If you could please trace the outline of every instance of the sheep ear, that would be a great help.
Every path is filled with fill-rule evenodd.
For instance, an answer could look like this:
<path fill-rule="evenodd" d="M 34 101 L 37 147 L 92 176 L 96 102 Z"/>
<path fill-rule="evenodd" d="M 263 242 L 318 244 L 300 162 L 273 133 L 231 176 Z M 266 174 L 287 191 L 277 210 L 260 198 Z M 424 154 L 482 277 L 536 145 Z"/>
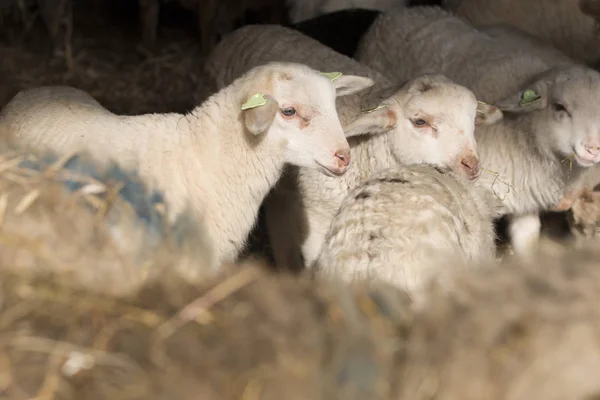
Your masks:
<path fill-rule="evenodd" d="M 475 120 L 475 125 L 490 125 L 495 123 L 499 121 L 503 118 L 503 114 L 501 110 L 497 107 L 480 101 L 478 101 L 477 112 Z"/>
<path fill-rule="evenodd" d="M 260 93 L 256 93 L 247 100 L 241 107 L 243 114 L 245 126 L 253 135 L 258 135 L 267 131 L 270 127 L 275 117 L 279 107 L 277 102 L 271 95 Z"/>
<path fill-rule="evenodd" d="M 344 131 L 347 138 L 357 136 L 372 134 L 378 134 L 387 132 L 396 126 L 397 120 L 397 116 L 395 111 L 385 105 L 381 105 L 369 110 L 363 110 L 359 116 L 355 120 L 344 127 Z"/>
<path fill-rule="evenodd" d="M 374 85 L 374 81 L 370 78 L 353 75 L 339 75 L 332 78 L 333 73 L 323 74 L 329 76 L 336 90 L 336 97 L 344 96 L 356 93 L 371 87 Z"/>
<path fill-rule="evenodd" d="M 545 108 L 547 104 L 547 99 L 544 94 L 532 88 L 529 88 L 498 102 L 494 105 L 504 112 L 526 113 Z"/>

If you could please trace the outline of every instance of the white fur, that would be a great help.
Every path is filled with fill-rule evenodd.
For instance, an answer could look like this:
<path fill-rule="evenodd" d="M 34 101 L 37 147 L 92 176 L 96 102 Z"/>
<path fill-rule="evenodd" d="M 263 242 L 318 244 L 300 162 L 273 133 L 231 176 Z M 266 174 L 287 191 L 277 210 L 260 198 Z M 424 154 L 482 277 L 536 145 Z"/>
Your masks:
<path fill-rule="evenodd" d="M 265 212 L 268 230 L 276 264 L 283 268 L 299 269 L 303 267 L 302 256 L 308 266 L 318 255 L 329 225 L 348 191 L 376 171 L 403 163 L 427 162 L 439 165 L 447 165 L 462 171 L 461 161 L 466 157 L 478 158 L 473 134 L 476 111 L 481 111 L 480 117 L 488 123 L 494 122 L 500 113 L 496 109 L 478 105 L 473 93 L 441 76 L 424 76 L 407 83 L 402 87 L 389 85 L 389 81 L 376 72 L 298 32 L 280 26 L 246 26 L 224 38 L 207 61 L 207 73 L 220 88 L 250 67 L 272 60 L 301 61 L 314 68 L 360 74 L 377 80 L 370 94 L 361 93 L 337 99 L 338 115 L 350 140 L 353 163 L 342 179 L 329 179 L 304 168 L 289 168 L 265 201 Z M 417 129 L 411 121 L 425 114 L 437 131 L 429 126 Z M 388 106 L 370 113 L 360 113 L 381 104 Z"/>
<path fill-rule="evenodd" d="M 437 168 L 427 165 L 414 165 L 379 171 L 349 192 L 332 222 L 320 255 L 315 264 L 316 275 L 335 276 L 345 281 L 364 280 L 376 280 L 393 284 L 410 293 L 416 292 L 451 259 L 455 262 L 489 262 L 495 259 L 494 227 L 492 222 L 493 212 L 497 200 L 489 189 L 473 184 L 462 177 L 445 168 Z"/>
<path fill-rule="evenodd" d="M 302 65 L 290 63 L 272 63 L 251 70 L 186 115 L 172 113 L 123 116 L 111 113 L 81 90 L 67 87 L 51 87 L 32 89 L 21 92 L 9 103 L 0 115 L 0 124 L 5 124 L 22 143 L 63 152 L 81 149 L 90 150 L 100 160 L 113 159 L 126 167 L 137 168 L 142 178 L 164 193 L 174 216 L 188 204 L 194 212 L 204 216 L 208 228 L 213 237 L 218 263 L 233 261 L 243 246 L 249 231 L 255 222 L 259 207 L 264 197 L 279 178 L 286 162 L 330 173 L 326 168 L 341 174 L 345 170 L 333 153 L 349 150 L 335 107 L 336 87 L 317 71 Z M 242 111 L 240 106 L 255 93 L 264 93 L 268 101 L 266 105 Z M 285 118 L 280 110 L 293 105 L 306 121 L 299 117 Z M 352 88 L 344 87 L 345 93 L 352 92 Z"/>
<path fill-rule="evenodd" d="M 445 0 L 446 7 L 456 15 L 476 26 L 482 26 L 502 23 L 511 25 L 524 31 L 561 50 L 567 54 L 582 62 L 596 62 L 600 60 L 600 37 L 597 32 L 596 19 L 591 15 L 586 15 L 580 7 L 580 0 Z M 598 0 L 585 0 L 592 3 Z"/>
<path fill-rule="evenodd" d="M 325 14 L 347 9 L 360 8 L 364 9 L 384 11 L 392 8 L 396 6 L 405 6 L 408 0 L 286 0 L 289 8 L 289 18 L 291 23 L 296 23 L 316 17 Z"/>
<path fill-rule="evenodd" d="M 600 152 L 589 162 L 581 158 L 586 157 L 583 145 L 600 146 L 600 117 L 595 107 L 600 99 L 600 74 L 590 68 L 568 63 L 563 56 L 554 63 L 547 52 L 543 58 L 530 51 L 531 45 L 520 48 L 515 40 L 511 46 L 475 29 L 449 13 L 435 7 L 416 7 L 411 9 L 393 11 L 379 17 L 362 40 L 357 56 L 360 60 L 399 82 L 406 80 L 423 70 L 444 74 L 456 82 L 469 88 L 480 98 L 495 105 L 504 112 L 504 119 L 498 124 L 478 128 L 475 134 L 484 170 L 482 178 L 503 200 L 505 214 L 514 214 L 513 221 L 553 207 L 559 203 L 565 192 L 592 163 L 597 164 L 600 160 Z M 536 89 L 542 98 L 528 106 L 519 106 L 520 96 L 525 89 Z M 512 244 L 519 249 L 529 248 L 527 243 L 539 236 L 532 227 L 528 231 L 531 236 L 518 235 L 525 244 Z M 557 102 L 565 105 L 571 115 L 553 108 Z M 566 158 L 573 154 L 577 155 L 571 164 Z"/>

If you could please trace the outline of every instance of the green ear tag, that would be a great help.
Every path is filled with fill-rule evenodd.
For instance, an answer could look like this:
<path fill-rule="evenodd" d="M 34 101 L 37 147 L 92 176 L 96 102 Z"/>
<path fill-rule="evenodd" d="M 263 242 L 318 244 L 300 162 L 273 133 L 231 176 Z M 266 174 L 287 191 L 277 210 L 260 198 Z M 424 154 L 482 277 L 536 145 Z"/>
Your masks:
<path fill-rule="evenodd" d="M 526 89 L 523 93 L 521 97 L 520 105 L 522 106 L 530 104 L 540 99 L 542 97 L 541 96 L 537 94 L 538 93 L 531 89 Z"/>
<path fill-rule="evenodd" d="M 267 100 L 262 93 L 256 93 L 251 97 L 244 103 L 242 104 L 241 109 L 241 110 L 245 110 L 265 105 L 267 102 Z"/>
<path fill-rule="evenodd" d="M 332 72 L 324 73 L 326 72 L 321 72 L 322 75 L 328 78 L 332 81 L 333 81 L 341 76 L 343 74 L 340 72 Z"/>
<path fill-rule="evenodd" d="M 371 113 L 380 109 L 388 107 L 386 106 L 388 105 L 381 104 L 374 108 L 366 110 L 362 110 L 361 113 Z"/>

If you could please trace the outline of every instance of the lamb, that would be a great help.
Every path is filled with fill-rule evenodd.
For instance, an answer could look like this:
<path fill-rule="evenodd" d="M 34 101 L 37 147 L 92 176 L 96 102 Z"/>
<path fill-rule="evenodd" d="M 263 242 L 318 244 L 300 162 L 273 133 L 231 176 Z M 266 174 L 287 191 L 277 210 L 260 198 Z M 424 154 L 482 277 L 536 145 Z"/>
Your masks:
<path fill-rule="evenodd" d="M 314 267 L 315 275 L 333 277 L 347 281 L 379 280 L 395 285 L 412 294 L 419 292 L 426 281 L 451 259 L 457 262 L 487 263 L 495 259 L 495 236 L 493 222 L 494 208 L 498 200 L 488 188 L 475 185 L 449 169 L 424 165 L 412 165 L 381 170 L 353 189 L 347 195 L 330 225 L 323 247 Z"/>
<path fill-rule="evenodd" d="M 446 11 L 433 7 L 416 7 L 382 14 L 364 37 L 357 52 L 357 59 L 377 70 L 387 72 L 390 78 L 400 82 L 426 71 L 445 75 L 454 81 L 471 89 L 478 98 L 499 108 L 505 115 L 499 124 L 478 127 L 475 134 L 484 169 L 488 171 L 481 179 L 493 188 L 504 201 L 504 213 L 511 216 L 509 232 L 515 253 L 528 256 L 537 246 L 541 225 L 538 212 L 556 207 L 568 191 L 572 190 L 582 174 L 600 162 L 600 132 L 596 128 L 600 120 L 596 107 L 600 93 L 600 73 L 581 65 L 564 63 L 564 59 L 558 60 L 556 65 L 550 65 L 537 55 L 505 44 L 477 30 Z"/>
<path fill-rule="evenodd" d="M 187 115 L 173 113 L 124 116 L 112 114 L 83 91 L 66 87 L 48 87 L 26 90 L 16 95 L 0 114 L 0 124 L 6 125 L 21 143 L 56 151 L 91 150 L 98 160 L 114 159 L 125 168 L 137 169 L 144 180 L 164 193 L 172 218 L 188 205 L 193 215 L 202 217 L 212 238 L 217 265 L 235 259 L 256 219 L 260 204 L 282 173 L 286 162 L 317 169 L 322 173 L 338 176 L 346 171 L 350 162 L 349 146 L 339 121 L 335 107 L 335 97 L 351 94 L 372 85 L 371 79 L 348 75 L 333 80 L 306 66 L 293 63 L 271 63 L 251 70 L 211 97 Z"/>
<path fill-rule="evenodd" d="M 583 63 L 595 63 L 600 61 L 600 37 L 597 32 L 600 21 L 600 0 L 557 0 L 553 1 L 541 0 L 522 1 L 518 0 L 444 0 L 444 6 L 454 14 L 477 27 L 501 23 L 511 25 L 522 30 L 559 49 L 570 56 Z"/>
<path fill-rule="evenodd" d="M 408 333 L 404 334 L 406 342 L 398 358 L 402 360 L 396 375 L 398 392 L 395 399 L 433 398 L 443 400 L 509 399 L 514 400 L 537 399 L 555 400 L 564 399 L 592 399 L 600 396 L 600 381 L 597 376 L 600 365 L 600 347 L 597 340 L 600 334 L 600 269 L 597 264 L 600 255 L 596 244 L 577 251 L 542 247 L 542 257 L 535 262 L 527 263 L 514 259 L 496 268 L 467 269 L 454 275 L 451 291 L 433 284 L 426 289 L 426 301 L 418 306 Z"/>
<path fill-rule="evenodd" d="M 396 331 L 410 322 L 410 300 L 404 293 L 389 286 L 358 285 L 354 287 L 265 272 L 260 264 L 244 263 L 192 285 L 165 265 L 161 276 L 148 279 L 122 296 L 103 295 L 103 281 L 99 279 L 94 291 L 67 274 L 27 274 L 2 262 L 0 266 L 0 288 L 4 297 L 0 307 L 3 366 L 12 379 L 3 381 L 4 396 L 15 398 L 55 397 L 67 400 L 83 399 L 114 400 L 228 400 L 259 397 L 264 400 L 337 399 L 362 399 L 387 400 L 393 398 L 390 388 L 394 379 L 394 366 L 400 340 Z M 56 385 L 44 384 L 49 374 Z"/>
<path fill-rule="evenodd" d="M 153 276 L 166 263 L 192 280 L 208 273 L 201 266 L 211 264 L 213 256 L 201 220 L 196 222 L 185 212 L 173 223 L 169 223 L 166 216 L 168 208 L 159 192 L 149 190 L 134 171 L 127 171 L 112 163 L 104 166 L 94 162 L 87 153 L 73 153 L 61 157 L 49 152 L 36 152 L 2 140 L 0 144 L 0 162 L 3 166 L 0 175 L 0 203 L 2 226 L 0 234 L 0 264 L 8 265 L 24 273 L 54 273 L 71 276 L 85 285 L 93 287 L 106 286 L 104 293 L 116 295 L 127 293 L 146 276 Z"/>
<path fill-rule="evenodd" d="M 272 60 L 301 61 L 314 68 L 354 73 L 373 78 L 376 82 L 370 94 L 358 93 L 337 100 L 338 115 L 351 144 L 352 168 L 340 179 L 323 178 L 305 168 L 289 168 L 265 201 L 265 220 L 275 263 L 279 268 L 297 270 L 312 264 L 318 255 L 330 223 L 348 191 L 376 171 L 403 163 L 427 162 L 452 168 L 475 179 L 480 173 L 477 149 L 472 134 L 475 124 L 495 123 L 502 115 L 496 108 L 477 101 L 471 92 L 441 76 L 424 76 L 410 80 L 399 87 L 390 85 L 381 75 L 307 37 L 299 32 L 276 26 L 245 26 L 224 38 L 207 60 L 206 73 L 215 82 L 217 87 L 222 87 L 249 68 Z"/>
<path fill-rule="evenodd" d="M 322 15 L 342 10 L 360 8 L 368 10 L 376 10 L 383 11 L 391 9 L 397 6 L 403 6 L 407 4 L 408 0 L 308 0 L 286 0 L 289 10 L 289 19 L 291 23 L 297 23 L 303 21 Z"/>

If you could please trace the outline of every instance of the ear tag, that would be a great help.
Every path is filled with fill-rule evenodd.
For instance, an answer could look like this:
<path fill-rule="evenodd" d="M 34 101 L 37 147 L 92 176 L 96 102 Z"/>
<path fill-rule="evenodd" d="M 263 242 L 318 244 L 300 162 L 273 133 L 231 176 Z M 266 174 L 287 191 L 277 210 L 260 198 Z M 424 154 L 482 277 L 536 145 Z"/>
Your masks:
<path fill-rule="evenodd" d="M 526 89 L 523 93 L 521 97 L 520 105 L 523 106 L 527 105 L 539 100 L 541 97 L 538 93 L 531 89 Z"/>
<path fill-rule="evenodd" d="M 361 113 L 371 113 L 380 109 L 385 108 L 388 106 L 384 104 L 381 104 L 376 107 L 371 109 L 366 110 L 362 110 Z"/>
<path fill-rule="evenodd" d="M 265 105 L 267 102 L 267 100 L 262 93 L 256 93 L 251 97 L 244 103 L 242 104 L 241 109 L 241 110 L 245 110 Z"/>
<path fill-rule="evenodd" d="M 478 105 L 485 106 L 483 107 L 489 106 L 489 104 L 482 101 L 477 101 Z M 481 110 L 477 109 L 477 113 L 480 114 L 484 113 Z"/>
<path fill-rule="evenodd" d="M 341 76 L 343 74 L 340 72 L 331 72 L 325 73 L 327 72 L 321 72 L 322 75 L 328 78 L 332 81 L 333 81 Z"/>

